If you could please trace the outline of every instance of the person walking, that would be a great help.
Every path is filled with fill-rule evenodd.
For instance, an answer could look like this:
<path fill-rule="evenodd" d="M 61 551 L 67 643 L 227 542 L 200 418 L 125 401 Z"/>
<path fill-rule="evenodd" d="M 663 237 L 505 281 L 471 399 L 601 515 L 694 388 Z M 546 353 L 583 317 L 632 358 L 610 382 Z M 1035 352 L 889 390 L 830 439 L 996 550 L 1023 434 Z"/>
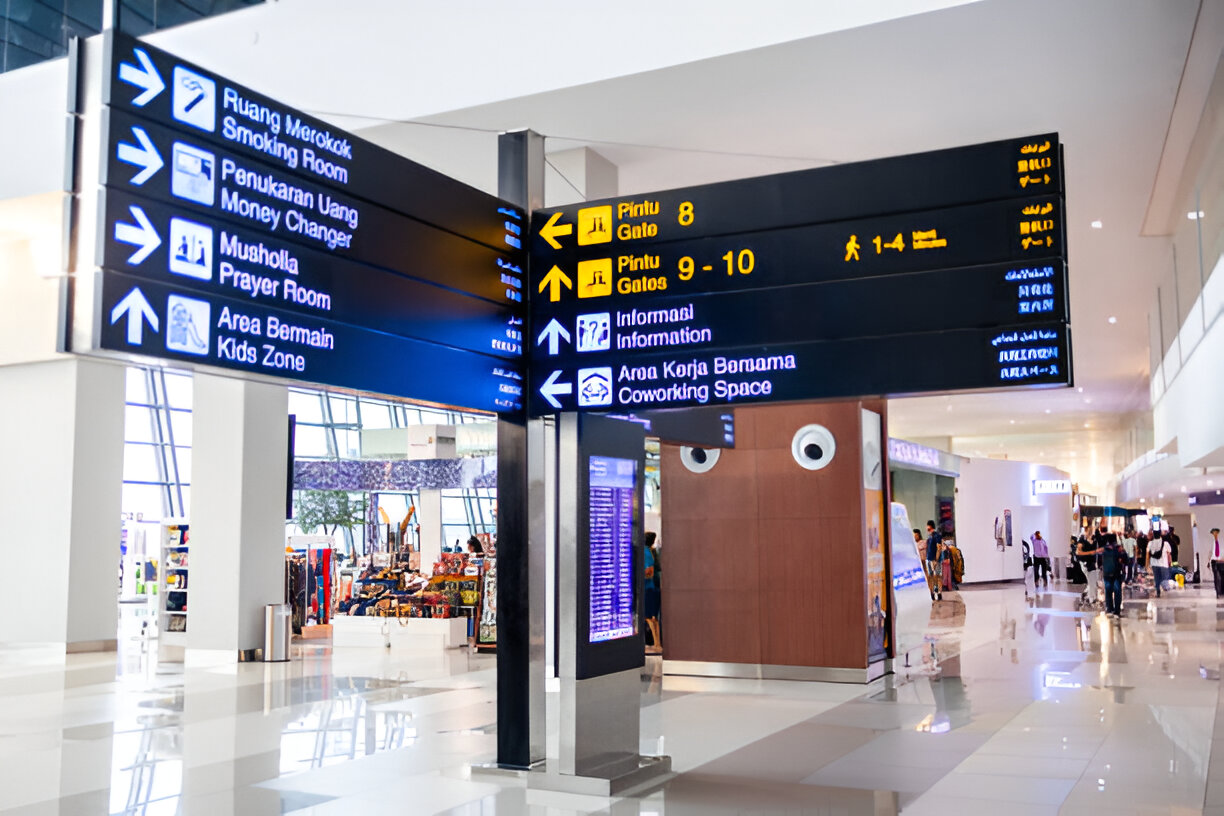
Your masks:
<path fill-rule="evenodd" d="M 1077 555 L 1086 579 L 1085 599 L 1088 604 L 1095 605 L 1099 600 L 1099 592 L 1098 581 L 1099 577 L 1098 560 L 1100 549 L 1097 543 L 1103 539 L 1103 533 L 1099 534 L 1094 533 L 1092 539 L 1081 536 L 1077 551 Z"/>
<path fill-rule="evenodd" d="M 1123 578 L 1125 583 L 1130 584 L 1135 580 L 1136 574 L 1136 565 L 1137 543 L 1134 530 L 1129 528 L 1125 533 L 1122 542 L 1122 546 L 1127 556 L 1127 563 Z"/>
<path fill-rule="evenodd" d="M 931 594 L 933 600 L 942 600 L 942 581 L 943 583 L 941 556 L 942 546 L 941 548 L 942 536 L 938 533 L 934 520 L 928 520 L 926 527 L 927 531 L 927 537 L 925 545 L 925 558 L 927 570 L 930 577 Z"/>
<path fill-rule="evenodd" d="M 1124 549 L 1118 542 L 1116 534 L 1106 533 L 1103 537 L 1104 545 L 1101 549 L 1101 570 L 1105 591 L 1105 604 L 1106 614 L 1117 618 L 1121 618 L 1122 579 L 1127 561 L 1127 557 Z"/>
<path fill-rule="evenodd" d="M 646 531 L 643 542 L 644 586 L 644 616 L 653 643 L 645 649 L 647 654 L 662 654 L 659 618 L 661 610 L 661 594 L 654 543 L 657 537 L 653 531 Z"/>
<path fill-rule="evenodd" d="M 1039 584 L 1048 587 L 1050 570 L 1048 544 L 1042 536 L 1040 531 L 1036 531 L 1033 536 L 1032 545 L 1034 580 L 1034 588 Z"/>
<path fill-rule="evenodd" d="M 1170 526 L 1165 538 L 1171 561 L 1170 568 L 1175 567 L 1179 565 L 1179 560 L 1180 537 L 1176 535 L 1174 526 Z"/>
<path fill-rule="evenodd" d="M 1171 561 L 1170 554 L 1170 548 L 1168 542 L 1162 538 L 1154 536 L 1148 547 L 1149 561 L 1155 585 L 1157 598 L 1161 597 L 1163 583 L 1168 579 Z"/>
<path fill-rule="evenodd" d="M 1212 549 L 1210 564 L 1213 576 L 1216 598 L 1224 597 L 1224 553 L 1221 549 L 1220 534 L 1220 529 L 1216 527 L 1210 530 L 1213 540 L 1211 545 Z"/>

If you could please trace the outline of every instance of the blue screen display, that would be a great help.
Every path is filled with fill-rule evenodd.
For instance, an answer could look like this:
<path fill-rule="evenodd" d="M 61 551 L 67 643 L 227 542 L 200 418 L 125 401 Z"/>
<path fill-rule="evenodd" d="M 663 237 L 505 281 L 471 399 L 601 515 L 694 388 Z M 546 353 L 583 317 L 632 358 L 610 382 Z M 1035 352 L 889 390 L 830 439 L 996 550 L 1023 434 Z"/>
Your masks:
<path fill-rule="evenodd" d="M 637 633 L 635 593 L 636 580 L 633 551 L 637 462 L 627 459 L 593 456 L 589 459 L 589 588 L 590 620 L 589 642 L 594 643 L 631 637 Z"/>

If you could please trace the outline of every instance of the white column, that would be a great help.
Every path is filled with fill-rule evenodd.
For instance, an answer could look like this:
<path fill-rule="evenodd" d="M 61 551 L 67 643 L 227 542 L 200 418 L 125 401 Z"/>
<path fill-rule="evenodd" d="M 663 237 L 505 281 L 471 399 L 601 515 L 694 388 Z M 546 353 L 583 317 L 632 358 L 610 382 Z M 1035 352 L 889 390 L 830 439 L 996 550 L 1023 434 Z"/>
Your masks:
<path fill-rule="evenodd" d="M 441 554 L 442 541 L 441 490 L 422 488 L 416 514 L 416 522 L 420 525 L 421 569 L 423 575 L 429 573 Z M 445 542 L 449 547 L 454 542 Z"/>
<path fill-rule="evenodd" d="M 0 643 L 39 643 L 64 645 L 68 652 L 114 650 L 117 636 L 117 574 L 119 553 L 124 424 L 124 367 L 76 357 L 55 361 L 0 367 L 0 511 L 5 531 L 0 548 L 7 569 L 4 591 L 0 593 Z"/>
<path fill-rule="evenodd" d="M 188 660 L 216 658 L 236 660 L 240 652 L 263 647 L 264 605 L 284 602 L 284 568 L 287 432 L 287 387 L 196 373 L 193 391 L 193 449 L 191 483 L 189 556 L 190 572 L 187 638 Z"/>

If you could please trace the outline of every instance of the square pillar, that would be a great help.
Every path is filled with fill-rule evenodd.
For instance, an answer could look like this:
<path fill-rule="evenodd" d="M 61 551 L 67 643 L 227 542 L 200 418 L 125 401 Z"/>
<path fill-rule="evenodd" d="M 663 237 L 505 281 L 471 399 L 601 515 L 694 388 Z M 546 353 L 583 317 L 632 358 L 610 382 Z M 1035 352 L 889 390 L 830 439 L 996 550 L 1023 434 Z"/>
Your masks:
<path fill-rule="evenodd" d="M 78 357 L 52 361 L 0 367 L 0 515 L 4 517 L 5 533 L 0 549 L 9 564 L 36 565 L 36 572 L 9 581 L 0 598 L 0 643 L 57 644 L 69 652 L 115 650 L 117 641 L 117 598 L 125 407 L 125 367 Z"/>
<path fill-rule="evenodd" d="M 193 447 L 191 483 L 187 644 L 189 661 L 195 656 L 228 661 L 250 656 L 251 650 L 262 649 L 264 605 L 284 602 L 285 510 L 288 405 L 286 387 L 198 373 L 194 376 Z"/>

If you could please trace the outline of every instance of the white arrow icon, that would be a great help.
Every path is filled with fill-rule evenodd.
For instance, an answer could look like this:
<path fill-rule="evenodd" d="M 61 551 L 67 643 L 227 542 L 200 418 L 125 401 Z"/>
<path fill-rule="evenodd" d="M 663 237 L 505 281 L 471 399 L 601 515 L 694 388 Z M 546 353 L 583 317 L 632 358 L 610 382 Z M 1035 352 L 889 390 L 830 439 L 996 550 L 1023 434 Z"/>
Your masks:
<path fill-rule="evenodd" d="M 116 221 L 114 235 L 116 240 L 139 247 L 128 259 L 129 264 L 139 264 L 161 245 L 161 240 L 156 230 L 141 207 L 130 205 L 129 210 L 137 225 Z"/>
<path fill-rule="evenodd" d="M 561 372 L 555 369 L 541 387 L 540 392 L 545 398 L 554 408 L 559 409 L 562 407 L 560 402 L 554 398 L 557 395 L 565 395 L 572 394 L 573 390 L 573 383 L 559 383 L 556 381 Z"/>
<path fill-rule="evenodd" d="M 133 125 L 131 129 L 139 145 L 122 142 L 118 143 L 117 156 L 120 161 L 142 168 L 142 170 L 130 179 L 131 183 L 138 186 L 142 185 L 161 169 L 164 165 L 162 158 L 145 130 Z"/>
<path fill-rule="evenodd" d="M 549 350 L 549 356 L 556 356 L 559 352 L 560 338 L 564 338 L 567 342 L 571 341 L 571 335 L 554 317 L 540 334 L 537 340 L 537 345 L 542 345 L 547 338 Z"/>
<path fill-rule="evenodd" d="M 111 311 L 111 325 L 117 323 L 125 314 L 128 318 L 127 333 L 127 342 L 132 345 L 141 345 L 143 337 L 143 330 L 144 320 L 148 319 L 151 329 L 155 332 L 159 330 L 158 316 L 138 287 L 134 287 Z"/>
<path fill-rule="evenodd" d="M 165 84 L 147 52 L 139 48 L 134 48 L 133 52 L 140 66 L 125 62 L 120 64 L 118 74 L 120 80 L 142 89 L 142 93 L 137 96 L 132 100 L 132 104 L 142 107 L 155 98 L 165 88 Z"/>

